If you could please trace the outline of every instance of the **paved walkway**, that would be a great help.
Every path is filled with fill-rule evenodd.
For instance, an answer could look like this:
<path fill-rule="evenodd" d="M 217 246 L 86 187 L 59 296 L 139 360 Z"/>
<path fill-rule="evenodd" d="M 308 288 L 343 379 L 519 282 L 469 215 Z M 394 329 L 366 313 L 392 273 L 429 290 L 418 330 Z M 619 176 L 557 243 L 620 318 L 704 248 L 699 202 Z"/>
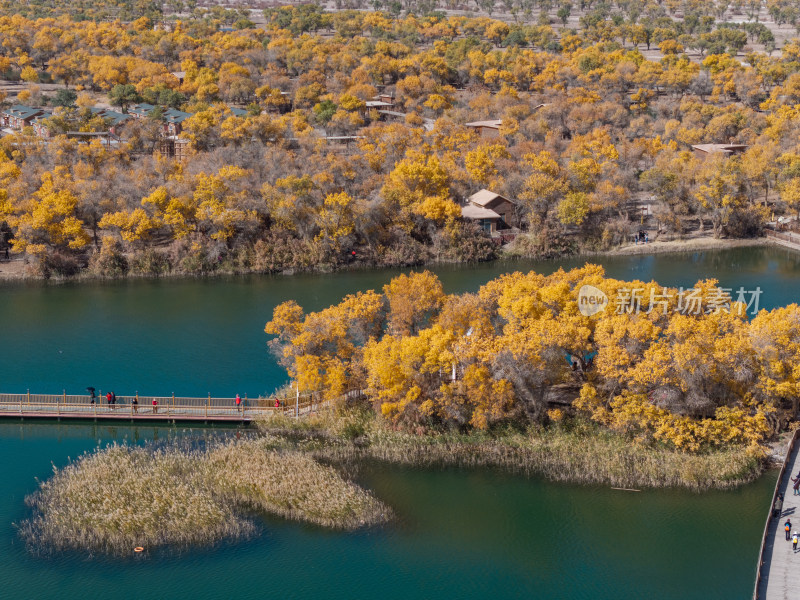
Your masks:
<path fill-rule="evenodd" d="M 784 525 L 788 517 L 792 522 L 792 532 L 796 531 L 800 532 L 800 495 L 793 495 L 791 478 L 800 472 L 800 442 L 796 443 L 788 462 L 779 489 L 784 495 L 783 512 L 779 519 L 770 519 L 764 551 L 761 580 L 758 587 L 758 600 L 777 600 L 800 599 L 800 543 L 797 552 L 793 552 L 791 541 L 785 541 Z"/>

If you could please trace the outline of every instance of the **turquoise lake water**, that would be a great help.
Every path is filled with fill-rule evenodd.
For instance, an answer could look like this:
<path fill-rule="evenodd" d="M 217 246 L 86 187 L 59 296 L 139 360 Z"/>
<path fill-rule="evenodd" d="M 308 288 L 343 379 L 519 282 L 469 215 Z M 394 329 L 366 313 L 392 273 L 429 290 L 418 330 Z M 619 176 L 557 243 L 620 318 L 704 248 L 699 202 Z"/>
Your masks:
<path fill-rule="evenodd" d="M 91 424 L 1 422 L 0 437 L 4 493 L 0 497 L 0 598 L 378 598 L 750 598 L 758 548 L 775 473 L 735 491 L 699 494 L 670 490 L 631 492 L 559 484 L 483 470 L 431 471 L 372 465 L 365 467 L 359 481 L 393 507 L 398 519 L 385 527 L 352 533 L 333 532 L 273 519 L 262 520 L 262 534 L 253 540 L 206 549 L 123 560 L 72 553 L 47 558 L 30 555 L 18 539 L 13 525 L 27 515 L 24 498 L 55 466 L 111 440 L 139 443 L 179 436 L 217 435 L 221 430 L 174 427 L 113 427 Z M 75 285 L 8 284 L 0 286 L 0 329 L 3 341 L 0 392 L 82 392 L 88 384 L 123 396 L 131 393 L 223 396 L 268 394 L 287 378 L 267 352 L 263 328 L 276 304 L 294 298 L 307 310 L 323 308 L 352 292 L 380 287 L 400 271 L 365 271 L 330 275 L 119 282 Z M 800 257 L 775 248 L 744 248 L 731 251 L 637 257 L 597 258 L 611 277 L 660 281 L 665 285 L 690 287 L 698 279 L 716 277 L 724 287 L 761 288 L 764 309 L 800 300 Z M 584 261 L 545 262 L 434 268 L 448 292 L 473 290 L 501 272 L 534 268 L 544 273 Z"/>

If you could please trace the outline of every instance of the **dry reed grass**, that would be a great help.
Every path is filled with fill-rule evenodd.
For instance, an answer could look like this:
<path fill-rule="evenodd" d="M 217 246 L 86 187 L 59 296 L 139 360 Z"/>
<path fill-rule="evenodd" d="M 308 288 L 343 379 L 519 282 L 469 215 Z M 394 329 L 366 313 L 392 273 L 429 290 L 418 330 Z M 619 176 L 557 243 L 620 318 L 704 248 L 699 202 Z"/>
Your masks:
<path fill-rule="evenodd" d="M 344 481 L 333 467 L 321 465 L 308 454 L 270 450 L 268 440 L 253 440 L 220 446 L 209 452 L 208 457 L 213 489 L 227 497 L 236 498 L 254 508 L 290 519 L 301 520 L 332 528 L 353 529 L 388 520 L 389 509 L 358 486 Z"/>
<path fill-rule="evenodd" d="M 343 478 L 331 467 L 319 464 L 310 455 L 276 450 L 268 438 L 214 443 L 205 450 L 192 450 L 175 446 L 158 449 L 114 445 L 85 455 L 62 469 L 54 469 L 53 477 L 41 483 L 39 490 L 25 499 L 35 513 L 19 526 L 19 532 L 31 549 L 42 552 L 77 549 L 121 555 L 130 554 L 134 547 L 187 546 L 212 543 L 225 539 L 244 537 L 255 533 L 256 525 L 241 513 L 255 509 L 288 518 L 335 528 L 349 529 L 386 521 L 390 511 L 371 495 Z"/>
<path fill-rule="evenodd" d="M 264 430 L 278 433 L 291 445 L 313 451 L 318 458 L 340 461 L 372 459 L 398 464 L 425 467 L 457 466 L 498 468 L 526 475 L 541 475 L 556 481 L 627 487 L 680 487 L 698 491 L 731 488 L 753 481 L 761 474 L 764 465 L 762 455 L 739 446 L 702 454 L 691 454 L 660 446 L 642 444 L 581 420 L 523 432 L 511 430 L 491 434 L 479 432 L 469 434 L 447 433 L 416 435 L 392 430 L 378 418 L 365 411 L 350 411 L 343 414 L 319 414 L 308 420 L 275 417 L 259 424 Z"/>

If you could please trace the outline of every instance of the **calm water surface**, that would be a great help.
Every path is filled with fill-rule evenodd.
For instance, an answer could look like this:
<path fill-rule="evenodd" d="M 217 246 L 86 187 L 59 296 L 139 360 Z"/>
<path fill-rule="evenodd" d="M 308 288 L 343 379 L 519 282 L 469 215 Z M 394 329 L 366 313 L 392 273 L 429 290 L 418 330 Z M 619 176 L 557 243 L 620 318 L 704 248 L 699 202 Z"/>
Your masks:
<path fill-rule="evenodd" d="M 364 470 L 361 481 L 394 508 L 399 518 L 384 528 L 340 534 L 277 520 L 264 520 L 262 535 L 251 541 L 181 554 L 152 556 L 145 560 L 113 560 L 74 554 L 42 559 L 28 554 L 17 539 L 13 525 L 27 515 L 23 500 L 52 469 L 85 451 L 113 440 L 144 441 L 182 435 L 214 435 L 214 430 L 0 422 L 0 449 L 4 492 L 0 497 L 0 598 L 351 598 L 610 598 L 750 598 L 764 515 L 775 477 L 772 473 L 739 490 L 698 495 L 679 491 L 624 492 L 556 484 L 484 471 L 427 471 L 373 466 Z M 88 384 L 123 395 L 130 393 L 226 396 L 269 393 L 287 378 L 266 351 L 263 328 L 276 304 L 294 298 L 307 310 L 323 308 L 354 291 L 379 288 L 400 271 L 366 271 L 325 276 L 259 277 L 69 285 L 9 284 L 0 286 L 0 325 L 4 349 L 0 365 L 0 391 L 82 392 Z M 689 286 L 699 279 L 718 278 L 724 287 L 762 288 L 762 307 L 769 308 L 800 300 L 800 260 L 796 254 L 772 248 L 745 248 L 732 251 L 638 257 L 598 258 L 610 276 Z M 447 291 L 470 291 L 502 272 L 534 268 L 544 273 L 584 263 L 573 260 L 541 263 L 522 262 L 435 269 Z"/>
<path fill-rule="evenodd" d="M 0 327 L 4 349 L 0 363 L 0 392 L 84 393 L 87 385 L 122 395 L 207 395 L 233 398 L 236 393 L 254 395 L 270 393 L 286 381 L 286 374 L 266 351 L 267 336 L 263 330 L 277 304 L 293 298 L 307 311 L 321 309 L 358 290 L 379 289 L 401 271 L 384 270 L 317 275 L 140 281 L 49 286 L 36 283 L 0 285 Z M 664 285 L 689 287 L 700 279 L 717 278 L 723 287 L 752 289 L 762 287 L 761 307 L 770 308 L 800 301 L 800 254 L 774 248 L 743 248 L 726 251 L 630 257 L 597 257 L 610 277 L 658 281 Z M 472 291 L 501 273 L 534 269 L 542 273 L 584 265 L 584 260 L 572 259 L 563 261 L 494 263 L 468 267 L 441 267 L 433 269 L 448 292 Z"/>
<path fill-rule="evenodd" d="M 393 506 L 398 519 L 386 527 L 353 533 L 341 533 L 270 519 L 262 521 L 262 534 L 254 540 L 186 553 L 125 560 L 69 554 L 47 559 L 28 554 L 16 536 L 12 523 L 25 518 L 24 495 L 35 488 L 34 477 L 47 478 L 53 461 L 59 466 L 101 441 L 163 439 L 179 435 L 211 435 L 210 430 L 188 430 L 153 427 L 112 427 L 89 425 L 0 423 L 0 454 L 4 459 L 4 494 L 0 496 L 0 597 L 84 600 L 110 598 L 181 598 L 194 599 L 239 598 L 460 598 L 671 599 L 750 598 L 765 509 L 774 484 L 775 471 L 740 490 L 699 494 L 674 491 L 621 492 L 604 488 L 563 485 L 483 471 L 424 471 L 381 466 L 367 467 L 360 481 Z"/>

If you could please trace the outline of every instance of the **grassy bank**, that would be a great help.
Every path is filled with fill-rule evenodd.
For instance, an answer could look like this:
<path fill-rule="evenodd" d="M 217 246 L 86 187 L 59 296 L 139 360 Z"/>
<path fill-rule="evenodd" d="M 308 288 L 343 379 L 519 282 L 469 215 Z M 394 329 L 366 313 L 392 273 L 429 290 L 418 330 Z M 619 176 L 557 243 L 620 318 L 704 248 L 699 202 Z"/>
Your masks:
<path fill-rule="evenodd" d="M 386 521 L 389 510 L 364 490 L 344 480 L 333 468 L 319 464 L 310 455 L 276 449 L 269 437 L 259 439 L 218 443 L 203 451 L 172 447 L 157 449 L 114 445 L 85 455 L 58 471 L 25 501 L 33 508 L 33 516 L 19 525 L 20 534 L 32 550 L 51 551 L 70 549 L 88 550 L 120 555 L 131 554 L 135 546 L 150 548 L 167 545 L 182 547 L 244 537 L 253 533 L 257 527 L 246 514 L 256 511 L 334 528 L 349 529 Z"/>
<path fill-rule="evenodd" d="M 563 258 L 593 258 L 607 256 L 658 254 L 723 250 L 742 247 L 767 246 L 770 242 L 764 238 L 736 239 L 716 239 L 709 234 L 691 238 L 659 241 L 638 245 L 626 244 L 599 250 L 575 244 L 546 249 L 531 247 L 524 242 L 499 250 L 496 256 L 478 261 L 473 259 L 457 260 L 431 257 L 403 263 L 381 263 L 377 261 L 356 261 L 341 265 L 318 264 L 288 267 L 284 269 L 266 269 L 226 262 L 211 265 L 208 269 L 186 270 L 177 267 L 158 270 L 126 270 L 122 272 L 107 271 L 87 268 L 65 274 L 58 271 L 52 271 L 46 276 L 33 266 L 16 259 L 9 262 L 0 262 L 0 281 L 9 280 L 50 281 L 54 283 L 81 281 L 86 282 L 126 279 L 179 279 L 224 277 L 252 275 L 287 275 L 376 270 L 403 267 L 429 267 L 448 264 L 458 264 L 469 265 L 478 262 L 495 262 L 521 260 L 553 260 Z"/>
<path fill-rule="evenodd" d="M 732 488 L 753 481 L 761 474 L 764 464 L 761 455 L 740 446 L 702 454 L 679 452 L 663 446 L 636 442 L 587 422 L 577 421 L 523 432 L 511 430 L 491 433 L 416 435 L 394 431 L 367 413 L 351 413 L 344 416 L 324 414 L 298 421 L 277 415 L 259 424 L 261 428 L 283 437 L 289 446 L 300 446 L 310 450 L 319 458 L 345 461 L 371 459 L 397 464 L 430 467 L 450 466 L 499 468 L 524 475 L 540 475 L 552 480 L 584 484 L 626 487 L 680 487 L 697 491 Z"/>

